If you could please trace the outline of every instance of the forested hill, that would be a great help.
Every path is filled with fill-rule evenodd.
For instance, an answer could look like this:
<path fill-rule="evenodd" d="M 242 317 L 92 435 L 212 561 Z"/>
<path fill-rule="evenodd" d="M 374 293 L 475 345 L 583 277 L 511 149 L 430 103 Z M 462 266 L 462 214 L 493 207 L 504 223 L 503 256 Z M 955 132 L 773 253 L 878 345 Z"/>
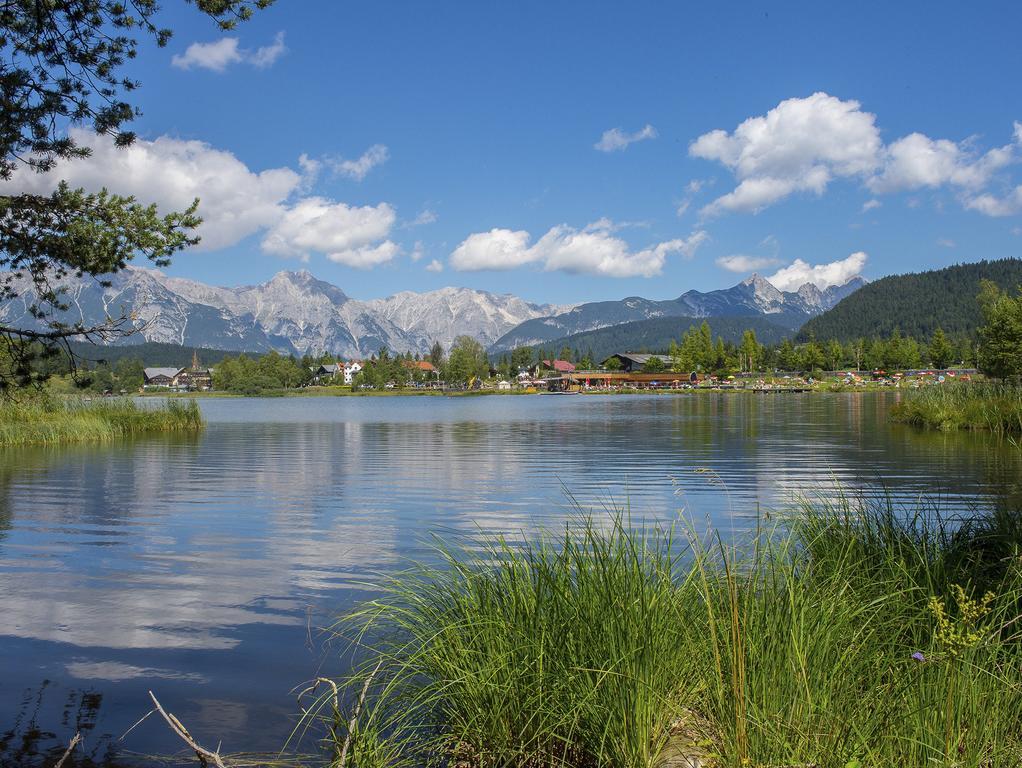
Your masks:
<path fill-rule="evenodd" d="M 666 352 L 672 341 L 677 343 L 688 329 L 705 321 L 709 324 L 714 336 L 738 345 L 744 332 L 751 329 L 756 333 L 758 341 L 763 344 L 775 344 L 790 336 L 791 331 L 779 324 L 770 321 L 768 316 L 741 316 L 737 317 L 664 317 L 630 322 L 600 329 L 573 334 L 532 346 L 533 351 L 539 348 L 556 357 L 566 347 L 573 351 L 576 360 L 583 355 L 598 362 L 617 352 Z"/>
<path fill-rule="evenodd" d="M 987 279 L 1012 292 L 1022 283 L 1022 259 L 1001 259 L 953 266 L 938 270 L 886 277 L 866 285 L 842 300 L 831 309 L 807 321 L 797 335 L 797 340 L 806 342 L 812 334 L 819 342 L 834 339 L 844 342 L 859 338 L 888 337 L 896 327 L 903 334 L 927 340 L 938 326 L 948 334 L 972 336 L 983 321 L 976 299 L 981 279 Z"/>
<path fill-rule="evenodd" d="M 99 361 L 112 365 L 123 359 L 138 360 L 148 367 L 186 367 L 191 365 L 194 353 L 198 358 L 201 366 L 213 366 L 228 356 L 237 356 L 239 352 L 156 342 L 146 342 L 120 346 L 100 346 L 88 343 L 72 341 L 70 345 L 73 352 L 89 367 Z M 259 356 L 262 352 L 253 352 L 250 356 Z"/>

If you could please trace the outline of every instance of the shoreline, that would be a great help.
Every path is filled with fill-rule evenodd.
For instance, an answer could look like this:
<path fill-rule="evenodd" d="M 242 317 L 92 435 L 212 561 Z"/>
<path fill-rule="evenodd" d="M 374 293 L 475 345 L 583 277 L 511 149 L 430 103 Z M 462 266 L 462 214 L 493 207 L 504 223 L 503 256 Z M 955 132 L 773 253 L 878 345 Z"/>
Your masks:
<path fill-rule="evenodd" d="M 504 391 L 492 389 L 482 390 L 428 390 L 406 389 L 353 391 L 343 387 L 311 387 L 288 390 L 268 390 L 253 394 L 219 391 L 195 392 L 158 391 L 154 390 L 137 393 L 133 397 L 177 399 L 339 397 L 469 397 L 496 396 L 575 395 L 591 396 L 598 395 L 645 395 L 738 394 L 760 395 L 765 394 L 834 394 L 914 391 L 909 388 L 888 386 L 856 386 L 828 385 L 808 385 L 794 389 L 786 389 L 779 385 L 774 388 L 750 388 L 700 387 L 685 389 L 660 388 L 654 389 L 639 389 L 625 388 L 609 390 L 592 388 L 588 390 L 565 392 L 529 391 L 518 390 Z"/>

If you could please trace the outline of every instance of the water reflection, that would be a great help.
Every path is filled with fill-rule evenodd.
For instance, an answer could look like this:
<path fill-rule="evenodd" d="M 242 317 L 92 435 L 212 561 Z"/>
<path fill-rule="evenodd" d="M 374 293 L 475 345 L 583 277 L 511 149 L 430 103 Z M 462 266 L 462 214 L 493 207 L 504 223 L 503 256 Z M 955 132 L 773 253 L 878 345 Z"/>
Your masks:
<path fill-rule="evenodd" d="M 316 630 L 366 594 L 366 583 L 410 557 L 426 557 L 428 533 L 525 533 L 559 525 L 574 512 L 564 490 L 585 506 L 629 505 L 635 517 L 686 515 L 722 528 L 752 526 L 759 506 L 776 507 L 800 492 L 832 494 L 860 489 L 908 500 L 939 492 L 950 509 L 1019 503 L 1022 463 L 1018 449 L 981 436 L 929 434 L 888 424 L 886 396 L 839 395 L 809 397 L 700 396 L 672 397 L 415 398 L 203 401 L 209 427 L 201 437 L 140 440 L 111 446 L 17 450 L 0 454 L 0 643 L 0 679 L 5 690 L 29 690 L 45 678 L 65 697 L 85 683 L 105 693 L 105 731 L 121 733 L 147 710 L 145 691 L 154 686 L 201 740 L 225 739 L 225 749 L 273 750 L 291 726 L 291 687 L 321 671 L 338 671 L 339 661 L 321 648 Z M 137 751 L 175 750 L 178 746 L 156 725 L 144 724 L 128 744 Z M 0 699 L 0 724 L 14 721 L 16 703 Z"/>
<path fill-rule="evenodd" d="M 55 764 L 62 756 L 75 733 L 81 734 L 83 740 L 76 749 L 73 764 L 82 768 L 114 768 L 115 764 L 109 734 L 100 734 L 96 729 L 103 698 L 101 694 L 90 690 L 73 690 L 63 697 L 55 696 L 49 681 L 45 681 L 36 688 L 24 691 L 14 704 L 13 717 L 8 726 L 0 730 L 0 765 L 24 768 Z M 59 732 L 48 730 L 50 726 L 57 728 Z"/>

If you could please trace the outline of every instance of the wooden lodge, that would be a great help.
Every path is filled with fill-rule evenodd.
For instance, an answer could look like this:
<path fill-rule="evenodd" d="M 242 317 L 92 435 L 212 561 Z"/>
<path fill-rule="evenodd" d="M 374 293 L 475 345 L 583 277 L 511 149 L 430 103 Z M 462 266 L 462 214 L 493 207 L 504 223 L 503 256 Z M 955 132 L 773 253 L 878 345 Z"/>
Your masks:
<path fill-rule="evenodd" d="M 692 375 L 669 371 L 654 373 L 635 371 L 577 370 L 569 374 L 547 377 L 542 380 L 550 390 L 567 391 L 585 388 L 611 388 L 676 389 L 692 385 L 701 380 L 698 376 L 694 381 Z"/>

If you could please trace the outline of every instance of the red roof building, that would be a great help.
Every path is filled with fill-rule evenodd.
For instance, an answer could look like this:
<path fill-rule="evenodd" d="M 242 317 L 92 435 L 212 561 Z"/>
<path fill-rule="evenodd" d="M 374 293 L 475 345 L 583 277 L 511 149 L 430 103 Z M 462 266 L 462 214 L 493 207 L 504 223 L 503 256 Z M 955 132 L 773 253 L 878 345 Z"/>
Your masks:
<path fill-rule="evenodd" d="M 424 360 L 420 361 L 416 361 L 405 361 L 403 364 L 405 367 L 431 373 L 435 371 L 435 368 L 431 362 Z"/>
<path fill-rule="evenodd" d="M 542 363 L 543 367 L 554 370 L 560 373 L 573 373 L 576 369 L 575 365 L 570 362 L 563 360 L 555 360 L 551 361 L 547 360 L 543 360 Z"/>

